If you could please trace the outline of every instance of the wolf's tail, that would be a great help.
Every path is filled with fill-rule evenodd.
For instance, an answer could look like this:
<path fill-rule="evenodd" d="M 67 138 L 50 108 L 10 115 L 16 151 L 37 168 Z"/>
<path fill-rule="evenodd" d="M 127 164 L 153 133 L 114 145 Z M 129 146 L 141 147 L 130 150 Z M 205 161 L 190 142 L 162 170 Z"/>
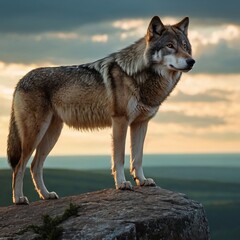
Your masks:
<path fill-rule="evenodd" d="M 12 107 L 11 117 L 10 119 L 9 132 L 7 144 L 7 151 L 8 161 L 12 168 L 13 169 L 16 167 L 20 159 L 22 150 L 21 145 L 21 143 L 18 130 L 16 123 L 14 111 L 13 105 Z"/>

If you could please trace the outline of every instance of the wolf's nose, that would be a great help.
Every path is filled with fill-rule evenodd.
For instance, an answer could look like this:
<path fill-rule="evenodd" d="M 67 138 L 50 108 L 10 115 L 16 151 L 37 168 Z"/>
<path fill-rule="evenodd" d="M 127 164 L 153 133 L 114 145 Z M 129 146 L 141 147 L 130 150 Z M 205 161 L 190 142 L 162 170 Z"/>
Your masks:
<path fill-rule="evenodd" d="M 193 67 L 194 63 L 195 65 L 195 60 L 191 58 L 187 58 L 189 59 L 186 59 L 186 61 L 189 67 Z"/>

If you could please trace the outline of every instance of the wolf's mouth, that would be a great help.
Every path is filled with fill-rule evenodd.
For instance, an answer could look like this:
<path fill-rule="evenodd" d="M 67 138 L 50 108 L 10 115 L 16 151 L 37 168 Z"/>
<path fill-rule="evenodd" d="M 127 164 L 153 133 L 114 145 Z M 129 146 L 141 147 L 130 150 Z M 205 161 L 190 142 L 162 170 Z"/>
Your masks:
<path fill-rule="evenodd" d="M 191 70 L 193 68 L 191 67 L 181 68 L 177 68 L 171 64 L 169 65 L 171 69 L 172 68 L 174 70 L 183 72 L 187 72 Z"/>

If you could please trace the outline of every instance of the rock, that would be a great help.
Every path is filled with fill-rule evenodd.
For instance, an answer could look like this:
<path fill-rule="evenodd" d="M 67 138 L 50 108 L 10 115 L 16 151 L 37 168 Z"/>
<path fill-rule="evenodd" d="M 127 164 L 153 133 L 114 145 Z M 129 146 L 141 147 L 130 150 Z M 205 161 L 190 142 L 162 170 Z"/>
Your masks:
<path fill-rule="evenodd" d="M 64 210 L 69 207 L 69 202 L 79 206 L 77 216 L 72 216 L 60 224 L 63 229 L 61 239 L 125 239 L 142 239 L 181 240 L 205 240 L 210 239 L 208 224 L 202 204 L 187 198 L 184 194 L 172 192 L 158 187 L 135 187 L 133 191 L 125 191 L 110 189 L 68 197 L 61 198 L 57 200 L 43 201 L 34 202 L 28 206 L 12 206 L 0 208 L 0 239 L 34 239 L 37 235 L 30 230 L 20 235 L 16 234 L 30 225 L 42 225 L 42 216 L 47 213 L 52 217 L 63 214 Z"/>

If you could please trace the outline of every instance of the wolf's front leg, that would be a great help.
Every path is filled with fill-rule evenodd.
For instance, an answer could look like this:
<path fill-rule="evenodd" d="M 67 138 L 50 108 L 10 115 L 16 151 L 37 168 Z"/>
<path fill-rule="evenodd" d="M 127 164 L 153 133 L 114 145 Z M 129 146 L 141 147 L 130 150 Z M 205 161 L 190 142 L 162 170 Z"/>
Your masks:
<path fill-rule="evenodd" d="M 150 178 L 146 179 L 143 172 L 142 164 L 143 150 L 144 142 L 147 130 L 148 122 L 149 121 L 143 121 L 145 122 L 136 123 L 132 123 L 130 127 L 131 129 L 131 150 L 130 167 L 130 171 L 133 176 L 135 181 L 137 185 L 142 186 L 156 186 L 154 180 Z"/>
<path fill-rule="evenodd" d="M 112 117 L 113 138 L 112 153 L 112 173 L 114 177 L 116 189 L 121 189 L 123 190 L 128 189 L 132 189 L 132 186 L 130 182 L 125 180 L 124 168 L 125 148 L 125 144 L 128 125 L 128 120 L 124 117 Z"/>

